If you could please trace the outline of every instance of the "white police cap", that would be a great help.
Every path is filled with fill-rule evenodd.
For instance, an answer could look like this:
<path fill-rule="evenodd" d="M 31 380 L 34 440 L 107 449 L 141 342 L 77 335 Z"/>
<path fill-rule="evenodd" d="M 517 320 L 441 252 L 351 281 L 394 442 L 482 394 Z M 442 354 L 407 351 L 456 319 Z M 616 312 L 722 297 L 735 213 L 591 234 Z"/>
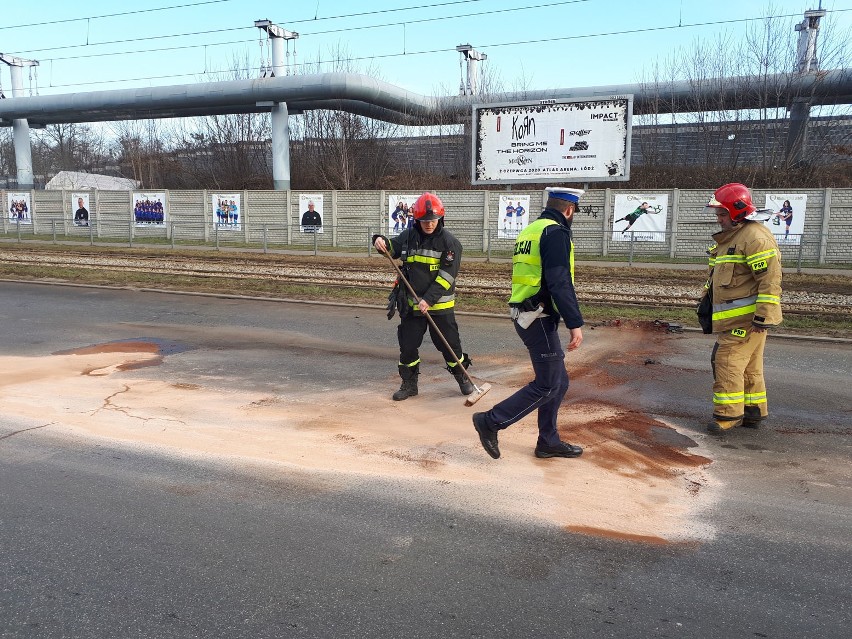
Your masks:
<path fill-rule="evenodd" d="M 554 198 L 568 201 L 576 204 L 579 203 L 579 199 L 585 192 L 585 190 L 560 187 L 548 187 L 545 189 L 548 198 Z"/>

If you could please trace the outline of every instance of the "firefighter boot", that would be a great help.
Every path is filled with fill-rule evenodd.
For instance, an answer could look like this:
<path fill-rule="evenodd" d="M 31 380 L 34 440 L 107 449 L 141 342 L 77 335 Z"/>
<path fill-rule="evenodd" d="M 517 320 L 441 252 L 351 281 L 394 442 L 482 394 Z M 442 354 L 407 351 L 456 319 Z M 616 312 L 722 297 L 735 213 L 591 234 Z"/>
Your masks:
<path fill-rule="evenodd" d="M 419 373 L 419 364 L 412 366 L 408 366 L 398 365 L 398 371 L 402 379 L 402 383 L 398 391 L 393 394 L 392 399 L 396 401 L 401 401 L 418 394 L 418 389 L 417 380 Z"/>
<path fill-rule="evenodd" d="M 741 418 L 729 420 L 717 418 L 713 418 L 715 419 L 707 425 L 707 432 L 711 435 L 719 437 L 723 436 L 735 428 L 743 425 L 743 419 Z"/>
<path fill-rule="evenodd" d="M 744 417 L 742 426 L 746 428 L 756 429 L 760 428 L 761 422 L 765 417 L 761 416 L 759 407 L 750 405 L 746 405 L 744 408 Z"/>
<path fill-rule="evenodd" d="M 452 366 L 448 363 L 447 368 L 454 377 L 459 385 L 462 394 L 467 396 L 473 393 L 477 389 L 459 365 Z M 463 353 L 461 360 L 463 366 L 466 370 L 473 364 L 466 353 Z"/>

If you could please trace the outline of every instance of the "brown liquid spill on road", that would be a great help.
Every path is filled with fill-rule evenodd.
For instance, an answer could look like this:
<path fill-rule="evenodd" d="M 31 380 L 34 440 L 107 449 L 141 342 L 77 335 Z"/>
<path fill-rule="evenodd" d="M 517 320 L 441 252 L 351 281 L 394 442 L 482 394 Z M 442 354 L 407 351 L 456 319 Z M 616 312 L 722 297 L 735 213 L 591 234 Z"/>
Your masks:
<path fill-rule="evenodd" d="M 567 526 L 564 528 L 570 532 L 616 540 L 628 541 L 636 543 L 655 545 L 667 545 L 673 542 L 657 536 L 633 534 L 585 526 Z"/>
<path fill-rule="evenodd" d="M 132 340 L 120 341 L 96 344 L 64 351 L 55 352 L 54 355 L 63 355 L 67 354 L 76 355 L 86 355 L 106 353 L 159 353 L 160 349 L 159 345 L 152 342 Z"/>
<path fill-rule="evenodd" d="M 303 387 L 281 388 L 276 394 L 208 388 L 203 384 L 120 375 L 129 366 L 160 363 L 163 353 L 156 341 L 142 339 L 88 346 L 43 358 L 1 358 L 0 366 L 13 370 L 22 363 L 28 366 L 25 377 L 5 381 L 10 391 L 3 407 L 12 415 L 54 422 L 51 428 L 187 454 L 239 459 L 248 464 L 272 464 L 273 474 L 300 472 L 306 477 L 342 477 L 341 490 L 357 484 L 381 490 L 385 480 L 407 487 L 398 494 L 442 508 L 486 516 L 554 523 L 569 531 L 648 543 L 661 540 L 707 539 L 714 533 L 694 517 L 714 498 L 706 468 L 711 460 L 688 451 L 697 444 L 669 426 L 640 413 L 582 394 L 572 401 L 571 390 L 560 414 L 560 431 L 566 440 L 582 445 L 587 451 L 578 459 L 536 459 L 532 453 L 536 437 L 535 413 L 500 434 L 501 460 L 492 460 L 481 448 L 469 418 L 473 410 L 487 410 L 532 377 L 529 362 L 505 353 L 481 357 L 476 368 L 495 388 L 473 409 L 466 408 L 453 380 L 440 376 L 422 376 L 421 396 L 397 403 L 388 398 L 398 380 L 392 377 L 372 390 L 339 388 L 334 395 L 306 392 Z M 615 331 L 580 355 L 568 354 L 572 380 L 599 393 L 622 383 L 608 368 L 608 363 L 629 353 L 661 348 L 643 336 L 638 348 L 634 331 Z M 74 385 L 67 382 L 87 371 L 97 371 Z"/>
<path fill-rule="evenodd" d="M 589 422 L 560 429 L 563 438 L 581 443 L 594 448 L 595 454 L 590 460 L 601 467 L 628 477 L 640 475 L 651 477 L 665 477 L 681 473 L 686 468 L 698 468 L 711 464 L 710 458 L 690 453 L 684 449 L 697 444 L 688 437 L 677 433 L 674 429 L 641 413 L 613 408 L 618 414 L 598 417 Z M 599 412 L 602 406 L 598 404 L 571 404 L 566 410 L 578 412 Z"/>
<path fill-rule="evenodd" d="M 129 361 L 115 365 L 115 370 L 122 371 L 134 370 L 159 365 L 163 363 L 162 346 L 156 343 L 138 340 L 127 340 L 90 345 L 66 351 L 57 352 L 53 355 L 95 355 L 111 353 L 126 353 L 155 354 L 156 357 Z M 98 369 L 91 369 L 82 371 L 82 374 L 89 375 Z"/>

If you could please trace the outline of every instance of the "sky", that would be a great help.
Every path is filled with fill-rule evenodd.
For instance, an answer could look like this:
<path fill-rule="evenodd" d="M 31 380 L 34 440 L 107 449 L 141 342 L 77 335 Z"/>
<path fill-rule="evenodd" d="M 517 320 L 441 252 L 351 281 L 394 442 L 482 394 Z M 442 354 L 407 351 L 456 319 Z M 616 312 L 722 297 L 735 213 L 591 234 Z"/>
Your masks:
<path fill-rule="evenodd" d="M 179 84 L 226 78 L 219 74 L 237 66 L 243 68 L 243 77 L 260 77 L 271 53 L 253 21 L 265 18 L 300 35 L 287 50 L 293 72 L 303 72 L 302 64 L 322 61 L 322 71 L 332 71 L 331 60 L 342 55 L 351 58 L 349 70 L 365 73 L 413 92 L 428 95 L 458 95 L 461 71 L 457 45 L 468 44 L 487 56 L 482 67 L 507 90 L 562 88 L 635 83 L 657 63 L 693 46 L 697 40 L 712 41 L 723 35 L 738 39 L 764 15 L 777 16 L 791 30 L 807 8 L 816 8 L 819 2 L 749 0 L 702 2 L 687 0 L 376 0 L 366 3 L 338 0 L 303 0 L 299 3 L 244 0 L 139 0 L 133 3 L 99 0 L 76 3 L 65 0 L 6 1 L 0 26 L 0 52 L 41 62 L 37 68 L 24 70 L 24 93 L 46 95 Z M 852 0 L 822 0 L 830 15 L 822 23 L 836 33 L 852 31 Z M 11 98 L 9 69 L 0 67 L 0 87 Z"/>

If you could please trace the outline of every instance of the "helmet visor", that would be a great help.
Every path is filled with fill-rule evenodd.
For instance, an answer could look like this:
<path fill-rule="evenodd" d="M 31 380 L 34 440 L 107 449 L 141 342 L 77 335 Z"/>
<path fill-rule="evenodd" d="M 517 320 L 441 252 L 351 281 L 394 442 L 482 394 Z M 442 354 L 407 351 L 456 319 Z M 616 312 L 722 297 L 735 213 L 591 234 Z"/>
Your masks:
<path fill-rule="evenodd" d="M 711 197 L 707 204 L 706 203 L 704 211 L 707 215 L 711 215 L 722 216 L 720 215 L 730 216 L 729 211 L 719 202 L 714 198 Z"/>

